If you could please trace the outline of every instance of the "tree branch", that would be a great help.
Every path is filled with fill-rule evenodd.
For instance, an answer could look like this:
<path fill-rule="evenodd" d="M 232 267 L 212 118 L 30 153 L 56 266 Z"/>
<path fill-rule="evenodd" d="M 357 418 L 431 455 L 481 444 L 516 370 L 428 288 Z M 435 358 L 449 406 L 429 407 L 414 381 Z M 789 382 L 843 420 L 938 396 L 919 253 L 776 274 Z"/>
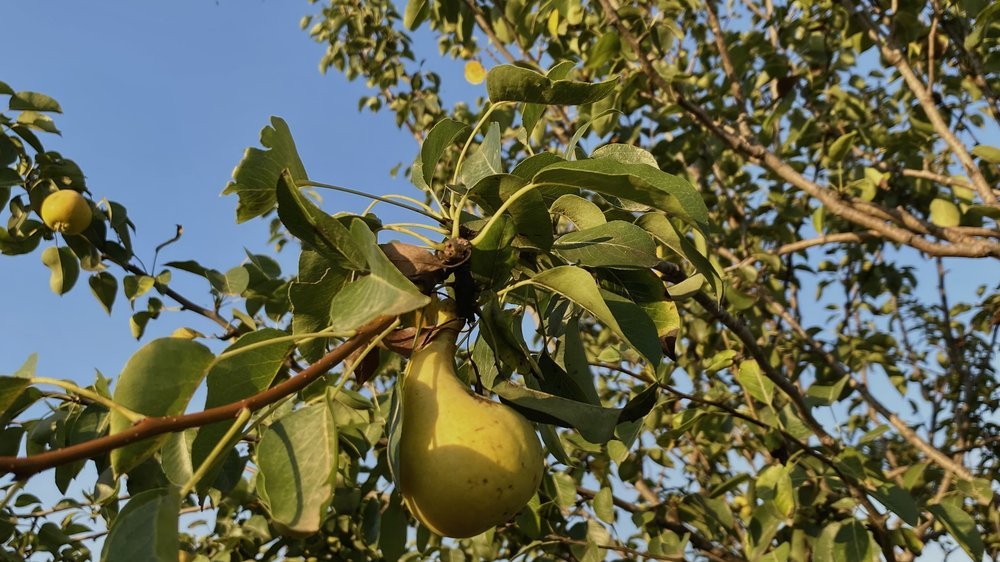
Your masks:
<path fill-rule="evenodd" d="M 934 129 L 956 156 L 970 178 L 974 187 L 985 204 L 994 206 L 998 204 L 997 197 L 962 142 L 955 135 L 944 120 L 930 91 L 915 73 L 905 53 L 895 46 L 891 38 L 887 38 L 871 20 L 867 15 L 868 10 L 858 11 L 849 0 L 840 0 L 847 12 L 868 30 L 868 34 L 878 47 L 884 58 L 896 68 L 921 106 Z"/>
<path fill-rule="evenodd" d="M 124 431 L 67 447 L 24 457 L 0 457 L 0 474 L 12 474 L 20 480 L 50 468 L 79 460 L 88 459 L 135 442 L 166 433 L 175 432 L 216 422 L 235 419 L 243 409 L 255 411 L 302 389 L 337 365 L 356 350 L 362 348 L 375 336 L 386 329 L 394 319 L 390 317 L 380 317 L 358 329 L 357 334 L 296 375 L 275 386 L 242 400 L 195 413 L 173 416 L 145 418 Z"/>
<path fill-rule="evenodd" d="M 754 162 L 763 164 L 779 177 L 817 199 L 834 214 L 869 230 L 876 231 L 889 240 L 913 247 L 932 256 L 971 257 L 992 257 L 1000 259 L 1000 244 L 979 240 L 966 240 L 961 243 L 941 244 L 933 242 L 913 231 L 890 223 L 891 212 L 872 213 L 880 209 L 877 205 L 866 204 L 865 210 L 858 209 L 852 200 L 842 198 L 839 194 L 804 177 L 781 158 L 754 140 L 713 119 L 703 108 L 687 99 L 684 95 L 677 91 L 655 70 L 648 54 L 644 52 L 639 40 L 624 23 L 608 0 L 599 0 L 605 14 L 634 52 L 639 63 L 650 81 L 663 91 L 673 93 L 676 102 L 710 132 L 728 145 Z M 950 229 L 937 229 L 943 236 Z"/>

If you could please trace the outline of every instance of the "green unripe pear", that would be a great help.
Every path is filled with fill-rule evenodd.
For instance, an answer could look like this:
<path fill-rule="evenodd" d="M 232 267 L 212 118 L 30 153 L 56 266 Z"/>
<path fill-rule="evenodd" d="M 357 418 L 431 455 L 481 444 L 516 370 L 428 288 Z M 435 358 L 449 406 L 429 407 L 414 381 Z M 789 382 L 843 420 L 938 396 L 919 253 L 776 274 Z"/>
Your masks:
<path fill-rule="evenodd" d="M 413 515 L 428 528 L 439 535 L 460 538 L 474 536 L 510 519 L 532 498 L 540 483 L 543 466 L 543 453 L 533 428 L 527 420 L 511 408 L 475 394 L 457 378 L 454 367 L 456 331 L 442 330 L 433 341 L 413 353 L 404 376 L 402 435 L 400 445 L 400 490 L 404 501 Z"/>

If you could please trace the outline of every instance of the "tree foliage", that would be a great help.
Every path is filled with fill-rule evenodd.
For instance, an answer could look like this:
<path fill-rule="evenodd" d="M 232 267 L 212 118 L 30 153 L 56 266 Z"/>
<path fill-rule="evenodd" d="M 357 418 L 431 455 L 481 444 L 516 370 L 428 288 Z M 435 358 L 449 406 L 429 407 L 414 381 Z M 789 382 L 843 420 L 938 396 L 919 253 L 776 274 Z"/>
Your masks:
<path fill-rule="evenodd" d="M 44 148 L 36 133 L 56 132 L 57 101 L 0 84 L 10 108 L 0 116 L 0 199 L 7 204 L 0 248 L 4 254 L 39 253 L 58 295 L 73 289 L 82 272 L 100 305 L 109 310 L 121 294 L 135 308 L 131 326 L 137 339 L 171 300 L 219 325 L 212 338 L 191 332 L 143 343 L 119 375 L 87 386 L 35 376 L 33 358 L 0 382 L 0 469 L 13 475 L 0 502 L 0 556 L 13 561 L 45 553 L 61 561 L 98 557 L 90 539 L 101 536 L 103 560 L 173 560 L 178 550 L 197 560 L 604 559 L 807 561 L 913 560 L 923 552 L 963 551 L 974 560 L 1000 555 L 996 366 L 1000 284 L 987 276 L 972 298 L 957 290 L 948 266 L 975 260 L 988 272 L 1000 257 L 999 150 L 987 142 L 1000 126 L 1000 8 L 985 1 L 868 3 L 820 1 L 718 3 L 508 0 L 494 3 L 330 0 L 301 22 L 311 38 L 327 47 L 320 64 L 371 86 L 359 107 L 389 112 L 421 142 L 409 172 L 413 194 L 372 195 L 373 207 L 358 216 L 319 206 L 309 191 L 352 191 L 308 177 L 286 122 L 274 117 L 239 163 L 225 192 L 234 196 L 237 221 L 268 220 L 277 250 L 300 253 L 296 272 L 283 272 L 274 257 L 252 254 L 224 272 L 192 261 L 174 261 L 150 272 L 134 257 L 126 208 L 95 196 L 76 163 Z M 400 432 L 395 383 L 415 336 L 411 318 L 435 293 L 453 296 L 468 324 L 458 361 L 461 376 L 533 420 L 549 454 L 539 492 L 511 522 L 469 540 L 441 539 L 413 521 L 394 489 L 392 452 Z M 412 33 L 429 27 L 443 56 L 487 66 L 484 99 L 448 104 L 441 97 L 442 78 L 416 60 Z M 87 194 L 96 218 L 82 235 L 56 235 L 37 218 L 44 196 L 63 188 Z M 86 496 L 42 506 L 24 483 L 39 472 L 64 492 L 87 462 L 101 475 Z M 202 276 L 211 284 L 206 306 L 170 288 L 174 273 Z M 375 204 L 402 206 L 422 223 L 383 223 Z M 199 387 L 208 389 L 204 406 L 189 403 Z M 403 233 L 423 246 L 388 241 Z"/>

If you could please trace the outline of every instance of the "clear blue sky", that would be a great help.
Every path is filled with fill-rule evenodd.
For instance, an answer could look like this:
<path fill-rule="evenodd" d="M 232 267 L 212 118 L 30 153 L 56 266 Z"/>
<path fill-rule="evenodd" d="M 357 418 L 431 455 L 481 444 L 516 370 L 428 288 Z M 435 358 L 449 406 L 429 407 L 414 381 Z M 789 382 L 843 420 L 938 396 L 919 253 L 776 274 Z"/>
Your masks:
<path fill-rule="evenodd" d="M 412 160 L 418 148 L 410 134 L 396 129 L 392 114 L 358 113 L 357 99 L 368 92 L 363 83 L 350 83 L 337 73 L 321 76 L 317 66 L 324 49 L 299 28 L 299 19 L 316 8 L 304 1 L 270 0 L 183 0 L 154 3 L 96 0 L 90 2 L 7 0 L 3 8 L 4 31 L 0 36 L 0 78 L 17 90 L 39 91 L 57 98 L 65 111 L 55 119 L 64 136 L 43 136 L 46 146 L 80 163 L 95 199 L 105 197 L 125 204 L 138 228 L 135 239 L 138 254 L 148 266 L 154 247 L 173 235 L 175 223 L 184 225 L 185 236 L 161 255 L 160 261 L 191 259 L 223 271 L 242 262 L 244 249 L 269 254 L 265 221 L 235 225 L 236 197 L 219 195 L 246 146 L 257 145 L 259 132 L 272 114 L 287 119 L 311 178 L 376 193 L 418 194 L 405 179 L 390 179 L 389 168 Z M 129 336 L 129 307 L 120 294 L 111 318 L 104 314 L 82 279 L 71 293 L 58 298 L 48 287 L 49 274 L 36 252 L 25 256 L 0 258 L 0 297 L 5 319 L 0 326 L 0 373 L 12 373 L 32 351 L 39 353 L 39 375 L 90 382 L 95 368 L 114 377 L 139 345 Z M 460 62 L 439 59 L 433 39 L 418 34 L 417 52 L 427 56 L 427 66 L 447 75 L 443 92 L 447 104 L 460 98 L 471 101 L 483 91 L 463 82 Z M 191 313 L 168 313 L 150 325 L 143 343 L 186 325 L 207 333 L 219 333 L 214 325 Z M 965 287 L 954 287 L 967 297 L 977 284 L 1000 278 L 1000 268 L 994 263 L 949 261 L 949 265 L 967 274 Z M 198 302 L 209 303 L 205 282 L 176 271 L 176 288 Z M 326 192 L 327 211 L 362 211 L 367 201 Z M 290 247 L 281 260 L 289 268 L 294 265 L 295 249 Z M 391 220 L 406 217 L 382 207 Z M 34 481 L 44 487 L 48 475 Z"/>
<path fill-rule="evenodd" d="M 243 248 L 268 254 L 266 220 L 235 225 L 235 196 L 219 196 L 246 146 L 257 145 L 259 131 L 273 114 L 287 119 L 311 178 L 376 193 L 394 192 L 418 195 L 405 179 L 391 179 L 388 171 L 398 162 L 410 163 L 418 149 L 413 137 L 395 127 L 391 113 L 358 113 L 356 100 L 367 91 L 363 83 L 350 83 L 337 73 L 321 76 L 317 66 L 324 49 L 299 28 L 299 19 L 316 8 L 305 2 L 187 0 L 137 5 L 130 2 L 15 1 L 4 5 L 5 30 L 0 39 L 4 60 L 0 78 L 16 89 L 48 93 L 61 103 L 64 113 L 55 117 L 63 137 L 43 136 L 46 147 L 80 163 L 95 199 L 105 197 L 125 204 L 138 228 L 135 238 L 138 256 L 150 266 L 153 248 L 173 235 L 176 223 L 184 225 L 184 237 L 161 254 L 160 262 L 189 258 L 223 271 L 244 260 Z M 130 336 L 127 304 L 120 295 L 111 318 L 104 314 L 82 279 L 71 293 L 59 298 L 48 289 L 48 272 L 37 253 L 0 260 L 0 291 L 7 320 L 0 330 L 0 372 L 12 372 L 31 351 L 40 353 L 40 374 L 91 381 L 94 367 L 114 376 L 138 345 Z M 217 333 L 213 325 L 190 313 L 174 313 L 151 324 L 144 341 L 169 333 L 179 325 L 188 325 L 207 333 Z M 205 282 L 178 271 L 173 277 L 184 294 L 201 303 L 209 303 Z M 361 212 L 368 201 L 325 191 L 326 210 Z M 454 75 L 462 71 L 458 62 L 438 59 L 433 49 L 429 66 Z M 459 78 L 455 81 L 467 98 L 476 93 Z M 295 249 L 290 247 L 282 261 L 294 268 Z M 404 216 L 389 212 L 389 217 L 398 220 Z"/>

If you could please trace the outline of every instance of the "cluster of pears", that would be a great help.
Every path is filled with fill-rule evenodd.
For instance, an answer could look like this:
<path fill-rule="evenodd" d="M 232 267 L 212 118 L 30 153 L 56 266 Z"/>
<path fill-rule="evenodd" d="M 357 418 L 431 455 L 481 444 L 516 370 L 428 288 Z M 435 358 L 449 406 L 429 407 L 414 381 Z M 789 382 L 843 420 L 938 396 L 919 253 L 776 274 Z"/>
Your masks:
<path fill-rule="evenodd" d="M 412 354 L 404 375 L 402 432 L 400 440 L 400 493 L 410 512 L 426 527 L 439 535 L 460 538 L 474 536 L 508 520 L 528 502 L 539 486 L 543 468 L 543 453 L 532 425 L 518 413 L 509 407 L 476 394 L 455 375 L 456 340 L 460 321 L 455 321 L 446 304 L 433 303 L 429 308 L 436 309 L 438 326 L 431 340 Z"/>

